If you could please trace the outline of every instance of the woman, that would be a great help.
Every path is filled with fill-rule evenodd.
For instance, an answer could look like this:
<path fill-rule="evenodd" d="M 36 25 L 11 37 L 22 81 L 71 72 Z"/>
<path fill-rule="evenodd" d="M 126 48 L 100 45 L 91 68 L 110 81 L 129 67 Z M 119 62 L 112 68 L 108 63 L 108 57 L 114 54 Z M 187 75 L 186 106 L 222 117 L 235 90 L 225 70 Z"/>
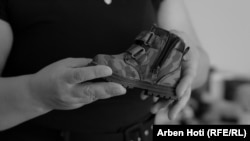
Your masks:
<path fill-rule="evenodd" d="M 201 48 L 198 40 L 194 32 L 182 1 L 170 0 L 159 1 L 141 0 L 118 0 L 110 1 L 94 0 L 82 1 L 78 0 L 58 1 L 24 0 L 20 1 L 10 0 L 1 0 L 0 17 L 0 63 L 2 74 L 0 81 L 0 129 L 4 131 L 0 135 L 0 139 L 12 140 L 16 139 L 33 140 L 114 140 L 123 140 L 148 139 L 149 134 L 148 117 L 151 117 L 150 110 L 158 115 L 173 119 L 185 105 L 190 97 L 191 89 L 195 89 L 204 83 L 207 75 L 208 65 L 208 58 L 206 54 Z M 176 93 L 180 99 L 171 106 L 166 103 L 155 103 L 151 97 L 139 96 L 140 90 L 125 90 L 121 85 L 114 83 L 83 83 L 86 81 L 111 75 L 111 69 L 106 66 L 86 66 L 96 54 L 102 53 L 107 54 L 117 54 L 127 49 L 139 32 L 150 27 L 156 21 L 160 27 L 176 32 L 191 48 L 190 53 L 186 56 L 183 65 L 183 76 L 177 87 Z M 130 130 L 136 125 L 140 125 L 146 123 L 142 128 L 144 133 Z"/>

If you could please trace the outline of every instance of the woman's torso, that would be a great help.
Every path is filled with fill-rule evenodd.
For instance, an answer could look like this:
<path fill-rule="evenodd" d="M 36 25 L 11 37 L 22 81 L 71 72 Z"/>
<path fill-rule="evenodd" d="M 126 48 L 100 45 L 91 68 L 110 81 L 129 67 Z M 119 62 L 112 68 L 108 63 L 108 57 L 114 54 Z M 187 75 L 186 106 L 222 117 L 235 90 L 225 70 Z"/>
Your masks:
<path fill-rule="evenodd" d="M 14 43 L 4 70 L 2 76 L 14 76 L 33 73 L 38 71 L 47 65 L 58 60 L 69 57 L 82 57 L 91 58 L 100 53 L 105 54 L 117 54 L 122 52 L 129 48 L 135 37 L 139 32 L 150 27 L 154 22 L 154 15 L 150 0 L 114 0 L 108 5 L 102 0 L 14 0 L 7 0 L 6 4 L 7 14 L 7 18 L 13 29 L 14 35 Z M 96 132 L 102 133 L 107 132 L 116 132 L 123 127 L 132 124 L 147 114 L 152 103 L 151 98 L 143 102 L 140 98 L 140 90 L 129 90 L 126 95 L 105 100 L 101 100 L 94 103 L 75 110 L 67 111 L 54 111 L 42 116 L 29 121 L 19 126 L 40 126 L 53 128 L 95 133 Z"/>

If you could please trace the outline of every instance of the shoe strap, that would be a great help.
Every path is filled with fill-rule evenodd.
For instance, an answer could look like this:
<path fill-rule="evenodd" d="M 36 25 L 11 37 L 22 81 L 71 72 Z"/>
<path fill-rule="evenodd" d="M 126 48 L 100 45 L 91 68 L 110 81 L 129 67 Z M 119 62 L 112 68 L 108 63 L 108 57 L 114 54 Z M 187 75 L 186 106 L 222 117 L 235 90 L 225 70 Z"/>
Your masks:
<path fill-rule="evenodd" d="M 141 34 L 139 34 L 135 40 L 135 44 L 146 47 L 150 47 L 155 39 L 156 36 L 154 32 L 150 31 L 146 32 L 141 32 Z"/>
<path fill-rule="evenodd" d="M 125 59 L 124 61 L 129 64 L 133 66 L 134 67 L 135 67 L 143 63 L 144 62 L 142 58 L 145 57 L 146 57 L 147 53 L 147 49 L 144 48 L 144 47 L 136 45 L 133 45 L 133 48 L 131 48 L 126 52 L 124 58 L 125 56 L 124 60 Z"/>
<path fill-rule="evenodd" d="M 168 38 L 166 37 L 162 38 L 163 34 L 165 37 L 166 33 L 164 34 L 161 32 L 165 32 L 165 31 L 158 28 L 154 25 L 155 26 L 152 26 L 150 31 L 144 31 L 139 34 L 136 38 L 133 45 L 126 51 L 125 57 L 125 61 L 135 67 L 136 66 L 143 64 L 144 60 L 145 62 L 146 60 L 148 49 L 154 49 L 158 50 L 161 48 L 157 48 L 156 49 L 155 44 L 162 44 L 159 46 L 163 46 L 165 43 L 165 38 Z"/>
<path fill-rule="evenodd" d="M 128 53 L 131 57 L 132 58 L 136 60 L 139 60 L 142 56 L 146 54 L 147 50 L 147 48 L 137 45 L 134 46 L 128 50 L 127 51 L 127 55 Z"/>

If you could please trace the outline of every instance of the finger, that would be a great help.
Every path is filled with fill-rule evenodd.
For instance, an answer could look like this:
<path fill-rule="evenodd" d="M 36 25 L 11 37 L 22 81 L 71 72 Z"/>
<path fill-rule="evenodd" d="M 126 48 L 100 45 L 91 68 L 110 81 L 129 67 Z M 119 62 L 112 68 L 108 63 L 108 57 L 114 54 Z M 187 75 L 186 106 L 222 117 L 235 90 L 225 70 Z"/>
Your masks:
<path fill-rule="evenodd" d="M 154 123 L 156 125 L 164 125 L 172 123 L 171 122 L 168 117 L 168 113 L 167 115 L 168 111 L 168 108 L 163 108 L 157 112 L 155 116 L 155 120 Z"/>
<path fill-rule="evenodd" d="M 192 84 L 193 78 L 191 77 L 193 76 L 187 75 L 183 77 L 179 83 L 176 88 L 176 94 L 178 98 L 183 96 L 185 92 Z"/>
<path fill-rule="evenodd" d="M 200 53 L 197 52 L 197 49 L 190 49 L 190 46 L 188 46 L 187 48 L 186 46 L 185 52 L 183 58 L 184 61 L 190 61 L 190 60 L 195 61 L 199 61 L 195 59 L 196 60 L 194 60 L 194 56 L 196 56 Z M 193 45 L 192 47 L 194 47 Z"/>
<path fill-rule="evenodd" d="M 179 97 L 183 96 L 185 91 L 186 91 L 188 87 L 192 86 L 192 82 L 193 82 L 196 75 L 196 70 L 195 66 L 190 63 L 186 64 L 183 67 L 183 74 L 182 72 L 183 77 L 180 81 L 178 85 L 177 84 L 176 93 L 178 97 Z M 190 66 L 187 66 L 188 65 Z"/>
<path fill-rule="evenodd" d="M 140 96 L 141 96 L 142 101 L 143 100 L 146 100 L 149 96 L 145 94 L 145 91 L 142 91 Z M 159 98 L 159 97 L 154 96 L 153 98 L 153 102 L 157 102 Z"/>
<path fill-rule="evenodd" d="M 190 60 L 191 56 L 190 52 L 191 54 L 191 51 L 188 47 L 188 50 L 184 56 L 183 55 L 183 60 L 186 61 Z"/>
<path fill-rule="evenodd" d="M 165 105 L 165 103 L 159 102 L 155 104 L 151 109 L 151 113 L 154 114 L 158 113 Z"/>
<path fill-rule="evenodd" d="M 151 113 L 155 114 L 159 112 L 161 109 L 166 108 L 174 101 L 172 100 L 161 100 L 155 104 L 151 109 Z"/>
<path fill-rule="evenodd" d="M 153 99 L 154 102 L 157 102 L 159 99 L 159 97 L 154 96 Z"/>
<path fill-rule="evenodd" d="M 110 97 L 122 95 L 126 93 L 126 89 L 122 86 L 121 85 L 116 83 L 110 82 L 106 83 L 105 82 L 101 83 L 94 83 L 82 85 L 82 89 L 80 93 L 83 97 L 88 97 L 91 102 L 99 99 L 103 99 L 110 98 Z"/>
<path fill-rule="evenodd" d="M 142 91 L 140 95 L 142 100 L 146 100 L 149 96 L 145 94 L 145 91 Z"/>
<path fill-rule="evenodd" d="M 92 59 L 86 58 L 68 58 L 64 60 L 65 62 L 69 67 L 73 67 L 73 68 L 86 66 L 88 64 L 92 61 Z"/>
<path fill-rule="evenodd" d="M 184 107 L 187 103 L 190 97 L 191 93 L 191 87 L 189 87 L 185 92 L 185 93 L 179 100 L 174 103 L 173 104 L 169 110 L 169 119 L 173 120 L 174 119 L 175 119 L 177 115 Z"/>
<path fill-rule="evenodd" d="M 86 67 L 78 68 L 72 68 L 70 72 L 67 75 L 67 81 L 72 84 L 80 83 L 86 81 L 94 79 L 108 76 L 112 74 L 112 69 L 107 66 L 102 65 L 99 65 L 95 66 Z"/>

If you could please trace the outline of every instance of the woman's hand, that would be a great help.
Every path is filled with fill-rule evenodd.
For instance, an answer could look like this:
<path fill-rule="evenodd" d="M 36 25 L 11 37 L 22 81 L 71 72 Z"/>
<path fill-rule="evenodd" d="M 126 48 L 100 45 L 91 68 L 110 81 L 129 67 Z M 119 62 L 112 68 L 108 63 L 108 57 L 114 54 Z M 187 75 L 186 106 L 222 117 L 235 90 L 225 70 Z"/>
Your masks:
<path fill-rule="evenodd" d="M 181 79 L 176 88 L 176 94 L 178 98 L 179 99 L 175 101 L 167 100 L 169 101 L 164 100 L 158 101 L 151 109 L 152 113 L 164 115 L 163 113 L 165 113 L 165 118 L 172 120 L 175 119 L 178 114 L 185 106 L 189 100 L 190 98 L 192 89 L 198 88 L 204 84 L 206 79 L 207 79 L 208 67 L 204 67 L 200 65 L 205 59 L 207 62 L 207 57 L 205 53 L 189 38 L 183 33 L 175 31 L 170 31 L 176 34 L 183 39 L 186 44 L 190 47 L 190 49 L 186 55 L 184 56 L 182 64 L 182 74 Z M 161 121 L 156 121 L 157 123 L 161 123 Z M 163 118 L 157 118 L 160 119 L 165 119 Z M 166 121 L 162 121 L 163 123 Z"/>
<path fill-rule="evenodd" d="M 106 66 L 86 66 L 92 60 L 83 58 L 81 59 L 69 58 L 54 63 L 46 67 L 37 73 L 30 77 L 29 86 L 30 93 L 33 98 L 40 104 L 44 107 L 51 110 L 56 109 L 63 109 L 65 110 L 78 108 L 85 105 L 93 102 L 99 99 L 104 99 L 109 98 L 114 96 L 118 96 L 126 93 L 126 89 L 119 84 L 107 82 L 99 82 L 97 83 L 85 82 L 94 79 L 108 76 L 112 74 L 112 70 Z"/>
<path fill-rule="evenodd" d="M 151 109 L 152 113 L 157 114 L 161 114 L 162 116 L 164 111 L 165 113 L 167 118 L 171 120 L 175 119 L 178 114 L 185 106 L 190 98 L 191 94 L 192 84 L 194 80 L 196 75 L 197 61 L 195 61 L 196 55 L 192 55 L 191 48 L 187 55 L 190 56 L 190 57 L 183 57 L 186 59 L 183 61 L 182 68 L 182 77 L 176 88 L 176 94 L 178 98 L 179 99 L 175 101 L 169 100 L 161 100 L 156 103 Z M 192 59 L 191 58 L 191 56 L 193 56 Z M 156 122 L 159 123 L 159 121 Z"/>

